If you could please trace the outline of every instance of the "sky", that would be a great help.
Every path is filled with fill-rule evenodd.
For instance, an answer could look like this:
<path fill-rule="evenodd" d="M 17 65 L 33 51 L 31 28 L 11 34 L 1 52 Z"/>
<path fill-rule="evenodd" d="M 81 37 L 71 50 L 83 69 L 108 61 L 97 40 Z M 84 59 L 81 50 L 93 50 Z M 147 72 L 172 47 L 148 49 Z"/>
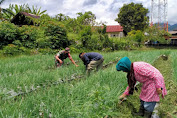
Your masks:
<path fill-rule="evenodd" d="M 106 22 L 106 25 L 118 25 L 118 24 L 115 20 L 117 17 L 118 12 L 119 14 L 119 10 L 124 4 L 128 4 L 132 2 L 137 3 L 141 3 L 145 8 L 149 9 L 149 14 L 147 15 L 150 15 L 151 5 L 151 0 L 5 0 L 1 5 L 2 8 L 8 8 L 9 6 L 9 4 L 16 4 L 18 5 L 29 4 L 29 6 L 32 6 L 33 5 L 38 7 L 39 9 L 41 6 L 41 10 L 47 10 L 47 14 L 54 17 L 56 15 L 60 13 L 64 14 L 72 18 L 76 18 L 77 17 L 77 13 L 81 12 L 84 13 L 88 11 L 90 11 L 94 14 L 96 15 L 96 21 L 99 22 Z M 167 14 L 168 23 L 172 25 L 177 23 L 177 13 L 175 1 L 177 0 L 168 0 L 168 16 Z M 155 0 L 153 1 L 157 1 L 159 0 Z M 156 15 L 158 14 L 153 14 Z M 164 0 L 160 0 L 162 1 Z"/>

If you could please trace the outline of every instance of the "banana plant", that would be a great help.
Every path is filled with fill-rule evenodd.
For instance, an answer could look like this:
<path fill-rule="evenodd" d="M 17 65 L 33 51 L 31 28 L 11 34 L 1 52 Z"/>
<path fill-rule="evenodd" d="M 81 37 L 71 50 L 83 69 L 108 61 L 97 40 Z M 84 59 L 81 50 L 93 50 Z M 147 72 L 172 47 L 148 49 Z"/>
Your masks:
<path fill-rule="evenodd" d="M 14 15 L 13 12 L 12 13 L 9 9 L 5 9 L 0 7 L 0 19 L 1 21 L 6 20 L 7 20 L 8 17 L 5 17 L 4 13 L 5 14 Z M 6 0 L 1 0 L 0 2 L 0 6 L 4 1 Z"/>
<path fill-rule="evenodd" d="M 2 10 L 6 11 L 5 10 L 7 11 L 2 13 L 4 14 L 1 14 L 2 16 L 8 20 L 11 20 L 14 16 L 20 12 L 25 12 L 37 15 L 39 16 L 45 13 L 47 10 L 41 11 L 41 6 L 38 10 L 38 7 L 32 6 L 32 8 L 29 8 L 31 7 L 27 4 L 19 5 L 15 4 L 11 4 L 10 3 L 9 8 L 5 9 Z"/>
<path fill-rule="evenodd" d="M 36 8 L 33 4 L 32 9 L 28 6 L 27 8 L 28 8 L 29 13 L 31 13 L 39 16 L 45 13 L 47 10 L 41 11 L 41 7 L 38 9 L 37 5 Z"/>

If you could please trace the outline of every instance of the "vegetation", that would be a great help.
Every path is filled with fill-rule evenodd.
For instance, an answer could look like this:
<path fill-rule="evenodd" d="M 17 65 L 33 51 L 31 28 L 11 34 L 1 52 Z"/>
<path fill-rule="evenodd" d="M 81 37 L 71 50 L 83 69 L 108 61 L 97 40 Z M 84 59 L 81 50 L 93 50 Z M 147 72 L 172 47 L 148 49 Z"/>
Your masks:
<path fill-rule="evenodd" d="M 104 51 L 108 52 L 118 50 L 131 50 L 139 48 L 145 42 L 149 40 L 153 42 L 154 41 L 158 41 L 162 43 L 167 43 L 162 36 L 166 35 L 168 36 L 169 34 L 163 31 L 161 31 L 157 28 L 151 27 L 153 28 L 147 28 L 148 22 L 146 15 L 148 10 L 144 8 L 141 4 L 137 4 L 131 3 L 132 4 L 127 4 L 122 7 L 118 16 L 117 21 L 123 19 L 124 22 L 120 21 L 119 23 L 123 26 L 125 31 L 129 32 L 127 36 L 121 39 L 117 38 L 109 38 L 106 32 L 106 25 L 103 23 L 97 23 L 95 14 L 90 11 L 83 13 L 81 12 L 77 13 L 77 18 L 71 18 L 61 13 L 57 14 L 55 17 L 51 17 L 47 14 L 43 14 L 47 11 L 46 10 L 42 11 L 36 6 L 32 6 L 32 9 L 28 4 L 18 5 L 20 6 L 11 4 L 6 10 L 10 11 L 13 15 L 6 13 L 0 13 L 7 21 L 0 22 L 0 49 L 3 51 L 0 51 L 1 55 L 7 55 L 30 54 L 34 54 L 42 52 L 43 53 L 54 53 L 57 51 L 53 49 L 62 49 L 66 47 L 70 47 L 74 52 L 78 52 L 88 50 L 95 50 Z M 9 22 L 12 17 L 22 11 L 36 15 L 40 15 L 40 19 L 30 18 L 29 21 L 34 23 L 34 26 L 23 25 L 22 27 L 17 26 Z M 5 0 L 2 0 L 1 4 Z M 131 19 L 131 22 L 127 22 Z M 125 15 L 129 15 L 125 17 Z"/>
<path fill-rule="evenodd" d="M 123 28 L 127 33 L 133 30 L 142 30 L 142 31 L 146 28 L 148 27 L 148 20 L 149 20 L 146 15 L 147 15 L 148 11 L 148 9 L 144 8 L 142 4 L 138 4 L 138 3 L 136 4 L 132 2 L 133 3 L 127 4 L 123 4 L 125 5 L 121 8 L 119 13 L 118 14 L 118 18 L 114 21 L 117 21 Z"/>
<path fill-rule="evenodd" d="M 106 32 L 106 25 L 101 23 L 96 23 L 96 16 L 90 11 L 83 13 L 79 12 L 77 18 L 71 18 L 61 13 L 57 14 L 55 17 L 51 17 L 36 7 L 32 6 L 32 10 L 28 5 L 10 5 L 8 10 L 12 12 L 14 15 L 21 11 L 40 15 L 40 19 L 32 19 L 35 25 L 32 26 L 24 25 L 20 27 L 8 22 L 13 16 L 9 14 L 1 11 L 1 16 L 4 20 L 0 24 L 0 87 L 0 117 L 6 118 L 7 117 L 81 117 L 86 118 L 95 117 L 108 117 L 133 118 L 131 112 L 138 109 L 139 105 L 139 91 L 132 96 L 129 96 L 126 101 L 121 104 L 119 104 L 118 96 L 120 96 L 127 86 L 126 74 L 121 72 L 117 72 L 115 68 L 115 62 L 117 62 L 120 57 L 128 56 L 133 61 L 144 61 L 152 64 L 161 71 L 164 76 L 168 94 L 163 101 L 161 100 L 159 108 L 159 115 L 163 118 L 176 116 L 176 88 L 177 84 L 176 73 L 176 50 L 141 50 L 138 49 L 148 40 L 161 42 L 166 40 L 162 37 L 169 34 L 154 27 L 147 28 L 148 22 L 146 15 L 148 11 L 140 4 L 131 3 L 123 6 L 119 12 L 120 17 L 117 21 L 124 19 L 125 22 L 119 22 L 129 34 L 125 37 L 121 38 L 109 38 Z M 77 52 L 87 52 L 95 50 L 104 55 L 104 69 L 97 72 L 93 72 L 89 77 L 85 76 L 85 68 L 78 56 Z M 65 59 L 65 65 L 59 68 L 55 68 L 54 63 L 54 53 L 66 47 L 70 47 L 73 58 L 79 66 L 77 68 L 71 63 L 69 59 Z M 158 57 L 163 54 L 168 55 L 168 60 L 165 61 Z M 5 0 L 1 0 L 0 5 L 3 1 Z M 127 23 L 129 19 L 131 22 Z"/>
<path fill-rule="evenodd" d="M 4 14 L 7 14 L 14 15 L 12 12 L 7 9 L 2 8 L 0 7 L 0 21 L 2 21 L 6 19 L 4 16 Z M 0 3 L 0 5 L 5 1 L 6 0 L 1 0 Z"/>
<path fill-rule="evenodd" d="M 37 15 L 38 16 L 42 15 L 48 10 L 41 11 L 41 6 L 39 9 L 37 6 L 33 6 L 30 8 L 31 7 L 27 4 L 19 5 L 15 4 L 14 6 L 14 4 L 10 4 L 9 6 L 10 7 L 4 10 L 9 11 L 4 13 L 3 14 L 3 18 L 6 18 L 4 19 L 10 21 L 14 16 L 20 12 L 25 12 Z"/>
<path fill-rule="evenodd" d="M 115 68 L 115 64 L 108 67 L 93 74 L 89 77 L 84 76 L 84 66 L 77 55 L 72 54 L 73 58 L 80 61 L 77 62 L 80 66 L 76 68 L 75 66 L 71 64 L 62 66 L 61 68 L 55 69 L 54 66 L 54 62 L 53 55 L 44 55 L 24 56 L 4 58 L 0 58 L 0 74 L 1 78 L 0 83 L 1 87 L 0 96 L 1 101 L 0 102 L 1 107 L 0 112 L 0 117 L 70 117 L 82 117 L 86 118 L 95 117 L 105 117 L 107 116 L 123 118 L 133 118 L 130 112 L 134 109 L 138 110 L 139 104 L 139 93 L 135 93 L 133 96 L 129 96 L 127 100 L 120 105 L 118 98 L 126 88 L 127 84 L 126 78 L 126 74 L 122 72 L 117 72 Z M 166 65 L 166 64 L 170 65 L 176 62 L 175 56 L 173 59 L 173 55 L 177 52 L 173 50 L 156 50 L 142 51 L 136 50 L 138 51 L 123 51 L 107 53 L 102 53 L 105 60 L 104 65 L 115 60 L 122 57 L 127 56 L 133 61 L 145 61 L 152 64 L 160 69 L 162 69 L 165 71 L 161 71 L 165 78 L 165 81 L 168 92 L 168 94 L 165 99 L 160 102 L 159 113 L 164 116 L 161 118 L 171 117 L 175 115 L 175 109 L 176 99 L 173 93 L 177 90 L 173 88 L 176 86 L 176 78 L 175 73 L 169 73 L 169 69 L 176 70 L 175 66 L 168 66 L 168 69 L 163 69 Z M 163 54 L 168 54 L 170 60 L 166 61 L 163 61 L 157 64 L 155 64 L 158 57 Z M 27 92 L 31 90 L 35 90 L 30 93 L 18 96 L 15 96 L 15 93 L 20 92 Z M 63 82 L 74 78 L 76 78 L 73 81 Z M 65 64 L 69 62 L 69 59 L 65 59 Z M 163 67 L 159 67 L 160 63 Z M 171 104 L 169 107 L 169 99 Z M 40 88 L 36 90 L 33 88 Z M 62 82 L 58 84 L 57 82 Z M 170 85 L 173 84 L 173 87 Z M 169 93 L 173 92 L 172 94 Z"/>

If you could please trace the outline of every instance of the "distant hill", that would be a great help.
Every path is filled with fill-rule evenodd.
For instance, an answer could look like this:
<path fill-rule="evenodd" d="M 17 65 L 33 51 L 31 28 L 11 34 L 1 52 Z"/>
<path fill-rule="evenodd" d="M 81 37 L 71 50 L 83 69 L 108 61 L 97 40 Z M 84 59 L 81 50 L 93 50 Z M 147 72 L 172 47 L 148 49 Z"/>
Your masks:
<path fill-rule="evenodd" d="M 176 30 L 177 30 L 177 24 L 171 25 L 169 23 L 168 28 L 169 31 Z"/>
<path fill-rule="evenodd" d="M 177 30 L 177 24 L 172 25 L 168 24 L 168 31 L 170 31 Z M 162 26 L 163 26 L 163 24 L 159 24 Z M 156 23 L 156 25 L 157 25 L 157 24 Z"/>

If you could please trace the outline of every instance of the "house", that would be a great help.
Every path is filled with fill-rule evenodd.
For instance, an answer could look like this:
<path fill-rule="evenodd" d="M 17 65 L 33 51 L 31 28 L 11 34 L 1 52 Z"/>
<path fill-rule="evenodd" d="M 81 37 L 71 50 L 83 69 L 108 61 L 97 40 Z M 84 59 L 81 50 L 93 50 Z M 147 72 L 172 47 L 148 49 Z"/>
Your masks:
<path fill-rule="evenodd" d="M 34 25 L 34 21 L 32 20 L 33 18 L 38 19 L 41 17 L 33 14 L 32 14 L 24 12 L 20 12 L 14 16 L 11 21 L 11 23 L 15 23 L 13 24 L 21 26 L 24 25 Z"/>
<path fill-rule="evenodd" d="M 116 38 L 120 38 L 125 36 L 125 34 L 123 30 L 123 27 L 119 25 L 107 25 L 106 29 L 106 33 L 107 33 L 109 38 L 116 37 Z"/>
<path fill-rule="evenodd" d="M 169 40 L 170 39 L 171 40 L 170 44 L 177 45 L 177 30 L 172 30 L 174 31 L 169 31 L 167 32 L 171 34 L 171 36 L 170 37 L 166 36 L 165 35 L 165 39 Z"/>

